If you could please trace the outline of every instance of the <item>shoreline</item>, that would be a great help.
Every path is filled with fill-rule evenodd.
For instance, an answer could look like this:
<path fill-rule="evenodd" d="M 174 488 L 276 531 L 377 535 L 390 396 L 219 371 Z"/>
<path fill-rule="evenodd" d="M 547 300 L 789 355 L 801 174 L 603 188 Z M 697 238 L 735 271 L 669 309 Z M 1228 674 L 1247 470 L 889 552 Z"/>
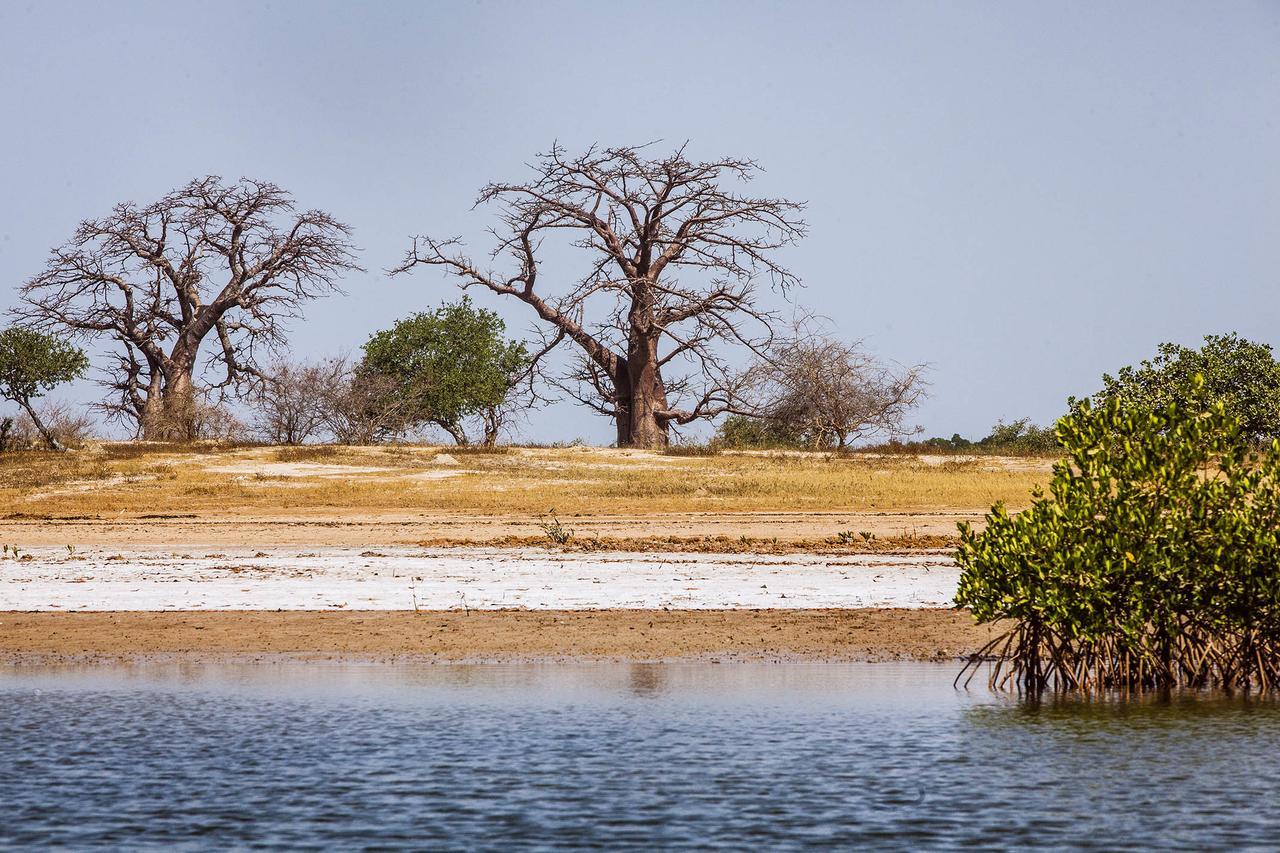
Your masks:
<path fill-rule="evenodd" d="M 946 661 L 966 658 L 999 633 L 999 626 L 977 625 L 965 610 L 884 608 L 880 609 L 761 610 L 419 611 L 268 611 L 97 612 L 86 613 L 0 612 L 0 664 L 11 666 L 139 662 L 159 659 L 192 662 L 295 660 L 468 663 L 530 663 L 560 661 L 666 662 L 671 661 Z"/>

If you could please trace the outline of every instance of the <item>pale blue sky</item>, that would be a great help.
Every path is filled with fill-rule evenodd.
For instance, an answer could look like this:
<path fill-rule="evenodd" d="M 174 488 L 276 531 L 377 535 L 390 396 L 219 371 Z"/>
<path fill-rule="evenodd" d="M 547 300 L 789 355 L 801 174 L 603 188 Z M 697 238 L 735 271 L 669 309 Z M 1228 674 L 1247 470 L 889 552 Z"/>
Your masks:
<path fill-rule="evenodd" d="M 889 359 L 932 362 L 932 394 L 917 415 L 928 433 L 981 435 L 997 418 L 1053 419 L 1068 395 L 1095 391 L 1100 374 L 1153 353 L 1156 343 L 1228 331 L 1280 345 L 1280 3 L 750 3 L 25 3 L 0 1 L 0 309 L 82 218 L 104 214 L 117 200 L 148 201 L 200 174 L 269 179 L 353 225 L 368 273 L 346 280 L 348 295 L 313 304 L 294 334 L 295 352 L 308 356 L 358 346 L 370 332 L 457 293 L 431 270 L 391 281 L 381 276 L 416 231 L 480 238 L 488 215 L 469 211 L 476 190 L 489 179 L 519 179 L 525 162 L 556 139 L 568 146 L 690 140 L 692 155 L 754 157 L 768 170 L 757 190 L 809 201 L 810 236 L 786 257 L 808 286 L 797 299 Z M 609 423 L 568 405 L 541 412 L 524 431 L 528 438 L 611 440 Z M 528 324 L 524 308 L 476 293 L 518 332 Z"/>

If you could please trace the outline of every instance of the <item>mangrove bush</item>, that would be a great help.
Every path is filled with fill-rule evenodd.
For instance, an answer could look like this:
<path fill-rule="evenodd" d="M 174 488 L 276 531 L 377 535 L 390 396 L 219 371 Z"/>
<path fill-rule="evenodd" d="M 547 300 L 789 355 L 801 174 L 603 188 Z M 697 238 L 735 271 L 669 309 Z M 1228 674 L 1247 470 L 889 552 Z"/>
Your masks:
<path fill-rule="evenodd" d="M 1001 503 L 993 507 L 981 532 L 963 523 L 957 561 L 963 571 L 955 601 L 982 622 L 1002 622 L 1011 626 L 964 667 L 969 679 L 987 661 L 993 688 L 1081 690 L 1178 687 L 1273 688 L 1280 685 L 1280 441 L 1261 451 L 1222 401 L 1187 407 L 1170 404 L 1159 410 L 1137 409 L 1114 401 L 1099 409 L 1083 403 L 1058 422 L 1056 433 L 1066 456 L 1055 465 L 1048 491 L 1037 491 L 1028 510 L 1010 514 Z"/>

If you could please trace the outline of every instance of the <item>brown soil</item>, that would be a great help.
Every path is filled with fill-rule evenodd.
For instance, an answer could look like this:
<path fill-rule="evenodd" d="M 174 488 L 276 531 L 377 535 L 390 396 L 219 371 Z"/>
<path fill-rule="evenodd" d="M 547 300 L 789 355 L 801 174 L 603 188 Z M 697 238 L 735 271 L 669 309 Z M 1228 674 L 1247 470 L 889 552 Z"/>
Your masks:
<path fill-rule="evenodd" d="M 997 627 L 975 625 L 969 613 L 949 610 L 867 609 L 859 610 L 765 611 L 556 611 L 390 612 L 230 612 L 0 613 L 0 661 L 44 663 L 178 654 L 197 658 L 262 654 L 285 654 L 327 658 L 408 658 L 443 661 L 518 661 L 575 658 L 647 661 L 695 658 L 765 660 L 819 660 L 954 659 L 971 655 L 996 635 Z"/>
<path fill-rule="evenodd" d="M 141 513 L 107 517 L 67 517 L 14 514 L 0 519 L 0 540 L 25 548 L 74 546 L 78 548 L 204 548 L 298 546 L 306 548 L 432 544 L 490 544 L 520 546 L 546 538 L 538 517 L 431 514 L 402 512 L 320 511 L 299 509 L 278 516 L 253 512 L 227 513 Z M 856 535 L 858 550 L 871 550 L 860 534 L 865 531 L 880 540 L 921 539 L 921 547 L 938 547 L 942 537 L 954 537 L 958 520 L 981 521 L 981 516 L 971 511 L 938 510 L 926 513 L 892 512 L 790 512 L 674 513 L 639 516 L 566 516 L 559 518 L 580 543 L 599 537 L 626 551 L 628 540 L 636 540 L 634 550 L 651 550 L 654 541 L 665 538 L 688 541 L 704 538 L 725 541 L 748 537 L 753 551 L 772 539 L 808 550 L 843 531 Z"/>

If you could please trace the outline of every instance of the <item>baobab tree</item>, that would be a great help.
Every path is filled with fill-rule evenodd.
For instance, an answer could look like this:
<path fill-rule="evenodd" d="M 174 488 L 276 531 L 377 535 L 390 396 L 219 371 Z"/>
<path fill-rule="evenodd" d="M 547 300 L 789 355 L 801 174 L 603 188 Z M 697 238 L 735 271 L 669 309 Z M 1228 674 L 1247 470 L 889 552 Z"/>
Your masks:
<path fill-rule="evenodd" d="M 441 267 L 465 288 L 475 286 L 527 303 L 545 327 L 549 340 L 569 339 L 580 353 L 567 387 L 582 401 L 615 420 L 618 446 L 656 447 L 666 445 L 670 428 L 733 410 L 737 383 L 725 352 L 726 345 L 757 349 L 770 338 L 774 317 L 757 303 L 760 281 L 784 292 L 799 282 L 777 259 L 777 250 L 803 236 L 802 204 L 784 199 L 753 197 L 737 193 L 727 184 L 747 182 L 760 170 L 751 160 L 727 159 L 695 163 L 680 149 L 667 156 L 650 159 L 646 147 L 595 149 L 572 157 L 557 145 L 534 163 L 535 176 L 527 183 L 495 183 L 483 188 L 477 204 L 495 204 L 499 214 L 491 256 L 511 264 L 504 273 L 480 266 L 462 251 L 458 240 L 419 236 L 394 275 L 421 265 Z M 540 280 L 543 240 L 562 236 L 583 255 L 585 275 L 560 274 L 548 288 Z"/>
<path fill-rule="evenodd" d="M 134 421 L 141 436 L 153 439 L 193 438 L 196 391 L 241 392 L 269 379 L 258 359 L 280 349 L 286 320 L 299 316 L 304 302 L 339 289 L 339 277 L 357 268 L 348 227 L 317 209 L 296 213 L 292 195 L 272 183 L 245 179 L 230 185 L 213 176 L 195 180 L 147 206 L 119 203 L 106 218 L 83 221 L 68 243 L 52 251 L 45 270 L 24 284 L 15 314 L 22 321 L 46 328 L 62 327 L 85 339 L 106 339 L 116 344 L 116 369 L 108 372 L 107 385 L 115 391 L 107 412 Z M 201 356 L 207 339 L 214 345 Z"/>

